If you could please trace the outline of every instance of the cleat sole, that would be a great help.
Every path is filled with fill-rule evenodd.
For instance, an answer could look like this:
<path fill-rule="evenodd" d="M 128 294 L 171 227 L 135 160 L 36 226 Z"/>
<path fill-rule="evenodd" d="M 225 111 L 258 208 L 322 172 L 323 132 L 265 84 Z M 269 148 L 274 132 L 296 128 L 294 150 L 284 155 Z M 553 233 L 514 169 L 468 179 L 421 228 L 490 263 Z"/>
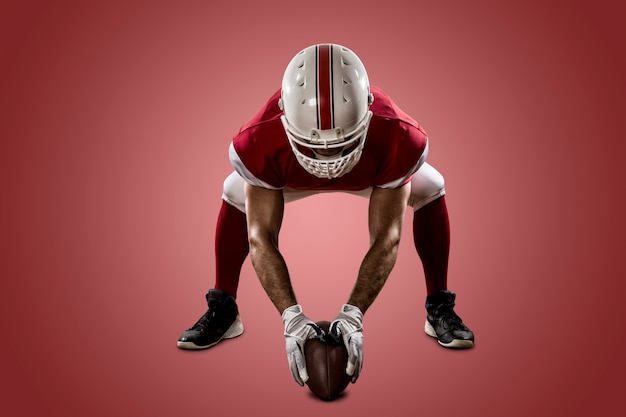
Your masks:
<path fill-rule="evenodd" d="M 234 338 L 241 335 L 244 331 L 244 327 L 239 315 L 237 315 L 236 319 L 230 327 L 224 334 L 221 338 L 214 342 L 210 344 L 206 345 L 196 345 L 195 343 L 186 341 L 177 341 L 177 347 L 182 349 L 189 350 L 200 350 L 207 349 L 214 346 L 220 342 L 225 339 L 229 339 Z"/>
<path fill-rule="evenodd" d="M 473 348 L 474 342 L 470 340 L 455 339 L 448 343 L 443 342 L 439 340 L 434 328 L 430 323 L 426 320 L 424 328 L 424 332 L 428 335 L 432 337 L 437 339 L 438 343 L 442 346 L 453 349 L 466 349 Z"/>

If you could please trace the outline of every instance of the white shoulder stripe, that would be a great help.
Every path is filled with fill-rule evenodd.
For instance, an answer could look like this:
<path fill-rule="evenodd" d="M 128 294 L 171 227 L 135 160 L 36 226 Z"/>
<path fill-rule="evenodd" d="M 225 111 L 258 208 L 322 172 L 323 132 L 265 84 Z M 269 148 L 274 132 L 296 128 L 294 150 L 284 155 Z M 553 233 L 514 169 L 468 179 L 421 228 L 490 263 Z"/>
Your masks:
<path fill-rule="evenodd" d="M 428 152 L 428 142 L 427 140 L 425 148 L 421 156 L 417 162 L 409 172 L 404 176 L 398 179 L 388 183 L 379 186 L 377 187 L 391 189 L 400 187 L 406 180 L 410 177 L 422 166 L 426 159 Z"/>
<path fill-rule="evenodd" d="M 229 158 L 232 165 L 239 175 L 247 182 L 253 185 L 264 188 L 271 189 L 275 190 L 282 189 L 271 185 L 261 180 L 253 175 L 242 162 L 234 147 L 232 141 L 229 147 Z"/>

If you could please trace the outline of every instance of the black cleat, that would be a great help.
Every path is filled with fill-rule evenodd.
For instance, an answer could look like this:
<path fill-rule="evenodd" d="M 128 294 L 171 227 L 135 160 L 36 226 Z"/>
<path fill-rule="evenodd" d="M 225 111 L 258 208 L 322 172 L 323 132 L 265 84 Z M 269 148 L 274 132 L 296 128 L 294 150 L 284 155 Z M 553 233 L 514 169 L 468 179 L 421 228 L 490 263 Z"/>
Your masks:
<path fill-rule="evenodd" d="M 206 295 L 209 310 L 190 328 L 182 333 L 177 342 L 177 347 L 184 349 L 196 350 L 209 348 L 215 345 L 224 339 L 233 338 L 242 334 L 244 329 L 238 313 L 238 308 L 234 298 L 230 296 L 225 292 L 217 289 L 211 289 Z"/>
<path fill-rule="evenodd" d="M 437 339 L 440 344 L 445 347 L 461 349 L 472 348 L 474 345 L 474 334 L 462 321 L 460 317 L 454 312 L 456 294 L 449 291 L 440 291 L 435 294 L 427 296 L 425 305 L 427 312 L 427 316 L 424 329 L 426 334 Z"/>

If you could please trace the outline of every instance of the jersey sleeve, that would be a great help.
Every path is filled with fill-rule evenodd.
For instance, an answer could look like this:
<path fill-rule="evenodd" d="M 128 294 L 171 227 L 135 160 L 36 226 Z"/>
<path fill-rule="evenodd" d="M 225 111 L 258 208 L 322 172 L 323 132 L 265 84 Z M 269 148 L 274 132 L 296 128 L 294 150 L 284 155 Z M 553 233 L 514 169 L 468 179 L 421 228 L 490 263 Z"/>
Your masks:
<path fill-rule="evenodd" d="M 418 122 L 397 106 L 389 96 L 378 87 L 371 86 L 371 90 L 375 97 L 371 109 L 374 113 L 367 139 L 366 148 L 370 146 L 371 157 L 374 161 L 375 171 L 373 185 L 382 188 L 397 188 L 409 182 L 414 174 L 425 161 L 428 149 L 428 136 Z"/>
<path fill-rule="evenodd" d="M 410 169 L 406 174 L 393 181 L 379 185 L 377 186 L 380 188 L 390 188 L 388 189 L 398 188 L 404 185 L 409 182 L 412 178 L 413 174 L 422 166 L 426 159 L 428 150 L 428 144 L 427 142 L 424 151 L 420 157 Z"/>
<path fill-rule="evenodd" d="M 382 156 L 380 159 L 375 180 L 375 186 L 382 188 L 398 188 L 409 182 L 412 178 L 413 174 L 419 169 L 426 159 L 428 151 L 428 138 L 426 134 L 418 124 L 409 123 L 396 121 L 395 123 L 388 123 L 389 126 L 385 129 L 388 136 L 383 145 L 384 147 L 378 154 Z"/>
<path fill-rule="evenodd" d="M 282 113 L 278 106 L 278 100 L 280 96 L 280 89 L 273 94 L 273 95 L 252 119 L 242 127 L 232 140 L 229 149 L 229 157 L 231 164 L 238 174 L 248 183 L 261 187 L 271 189 L 282 189 L 285 185 L 284 165 L 288 156 L 285 151 L 288 147 L 286 137 L 279 118 Z"/>
<path fill-rule="evenodd" d="M 231 142 L 229 149 L 229 157 L 231 164 L 234 168 L 237 173 L 247 182 L 253 185 L 264 188 L 277 190 L 278 189 L 282 189 L 283 187 L 273 185 L 256 176 L 256 175 L 247 168 L 245 164 L 240 157 L 235 148 L 234 143 Z"/>

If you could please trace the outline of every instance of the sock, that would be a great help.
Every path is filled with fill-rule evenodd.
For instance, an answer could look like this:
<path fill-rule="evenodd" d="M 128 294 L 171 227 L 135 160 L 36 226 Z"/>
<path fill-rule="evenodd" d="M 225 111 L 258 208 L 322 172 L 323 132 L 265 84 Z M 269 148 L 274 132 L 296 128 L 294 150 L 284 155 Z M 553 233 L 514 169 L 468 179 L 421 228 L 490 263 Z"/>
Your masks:
<path fill-rule="evenodd" d="M 241 269 L 244 262 L 249 252 L 246 217 L 246 215 L 233 206 L 222 200 L 222 205 L 218 216 L 215 239 L 215 257 L 216 273 L 215 288 L 226 292 L 234 298 L 236 297 Z"/>
<path fill-rule="evenodd" d="M 444 195 L 421 208 L 414 213 L 413 229 L 413 234 L 415 246 L 422 263 L 425 276 L 427 295 L 431 295 L 439 291 L 447 289 L 447 277 L 450 242 L 450 229 L 447 208 Z"/>

